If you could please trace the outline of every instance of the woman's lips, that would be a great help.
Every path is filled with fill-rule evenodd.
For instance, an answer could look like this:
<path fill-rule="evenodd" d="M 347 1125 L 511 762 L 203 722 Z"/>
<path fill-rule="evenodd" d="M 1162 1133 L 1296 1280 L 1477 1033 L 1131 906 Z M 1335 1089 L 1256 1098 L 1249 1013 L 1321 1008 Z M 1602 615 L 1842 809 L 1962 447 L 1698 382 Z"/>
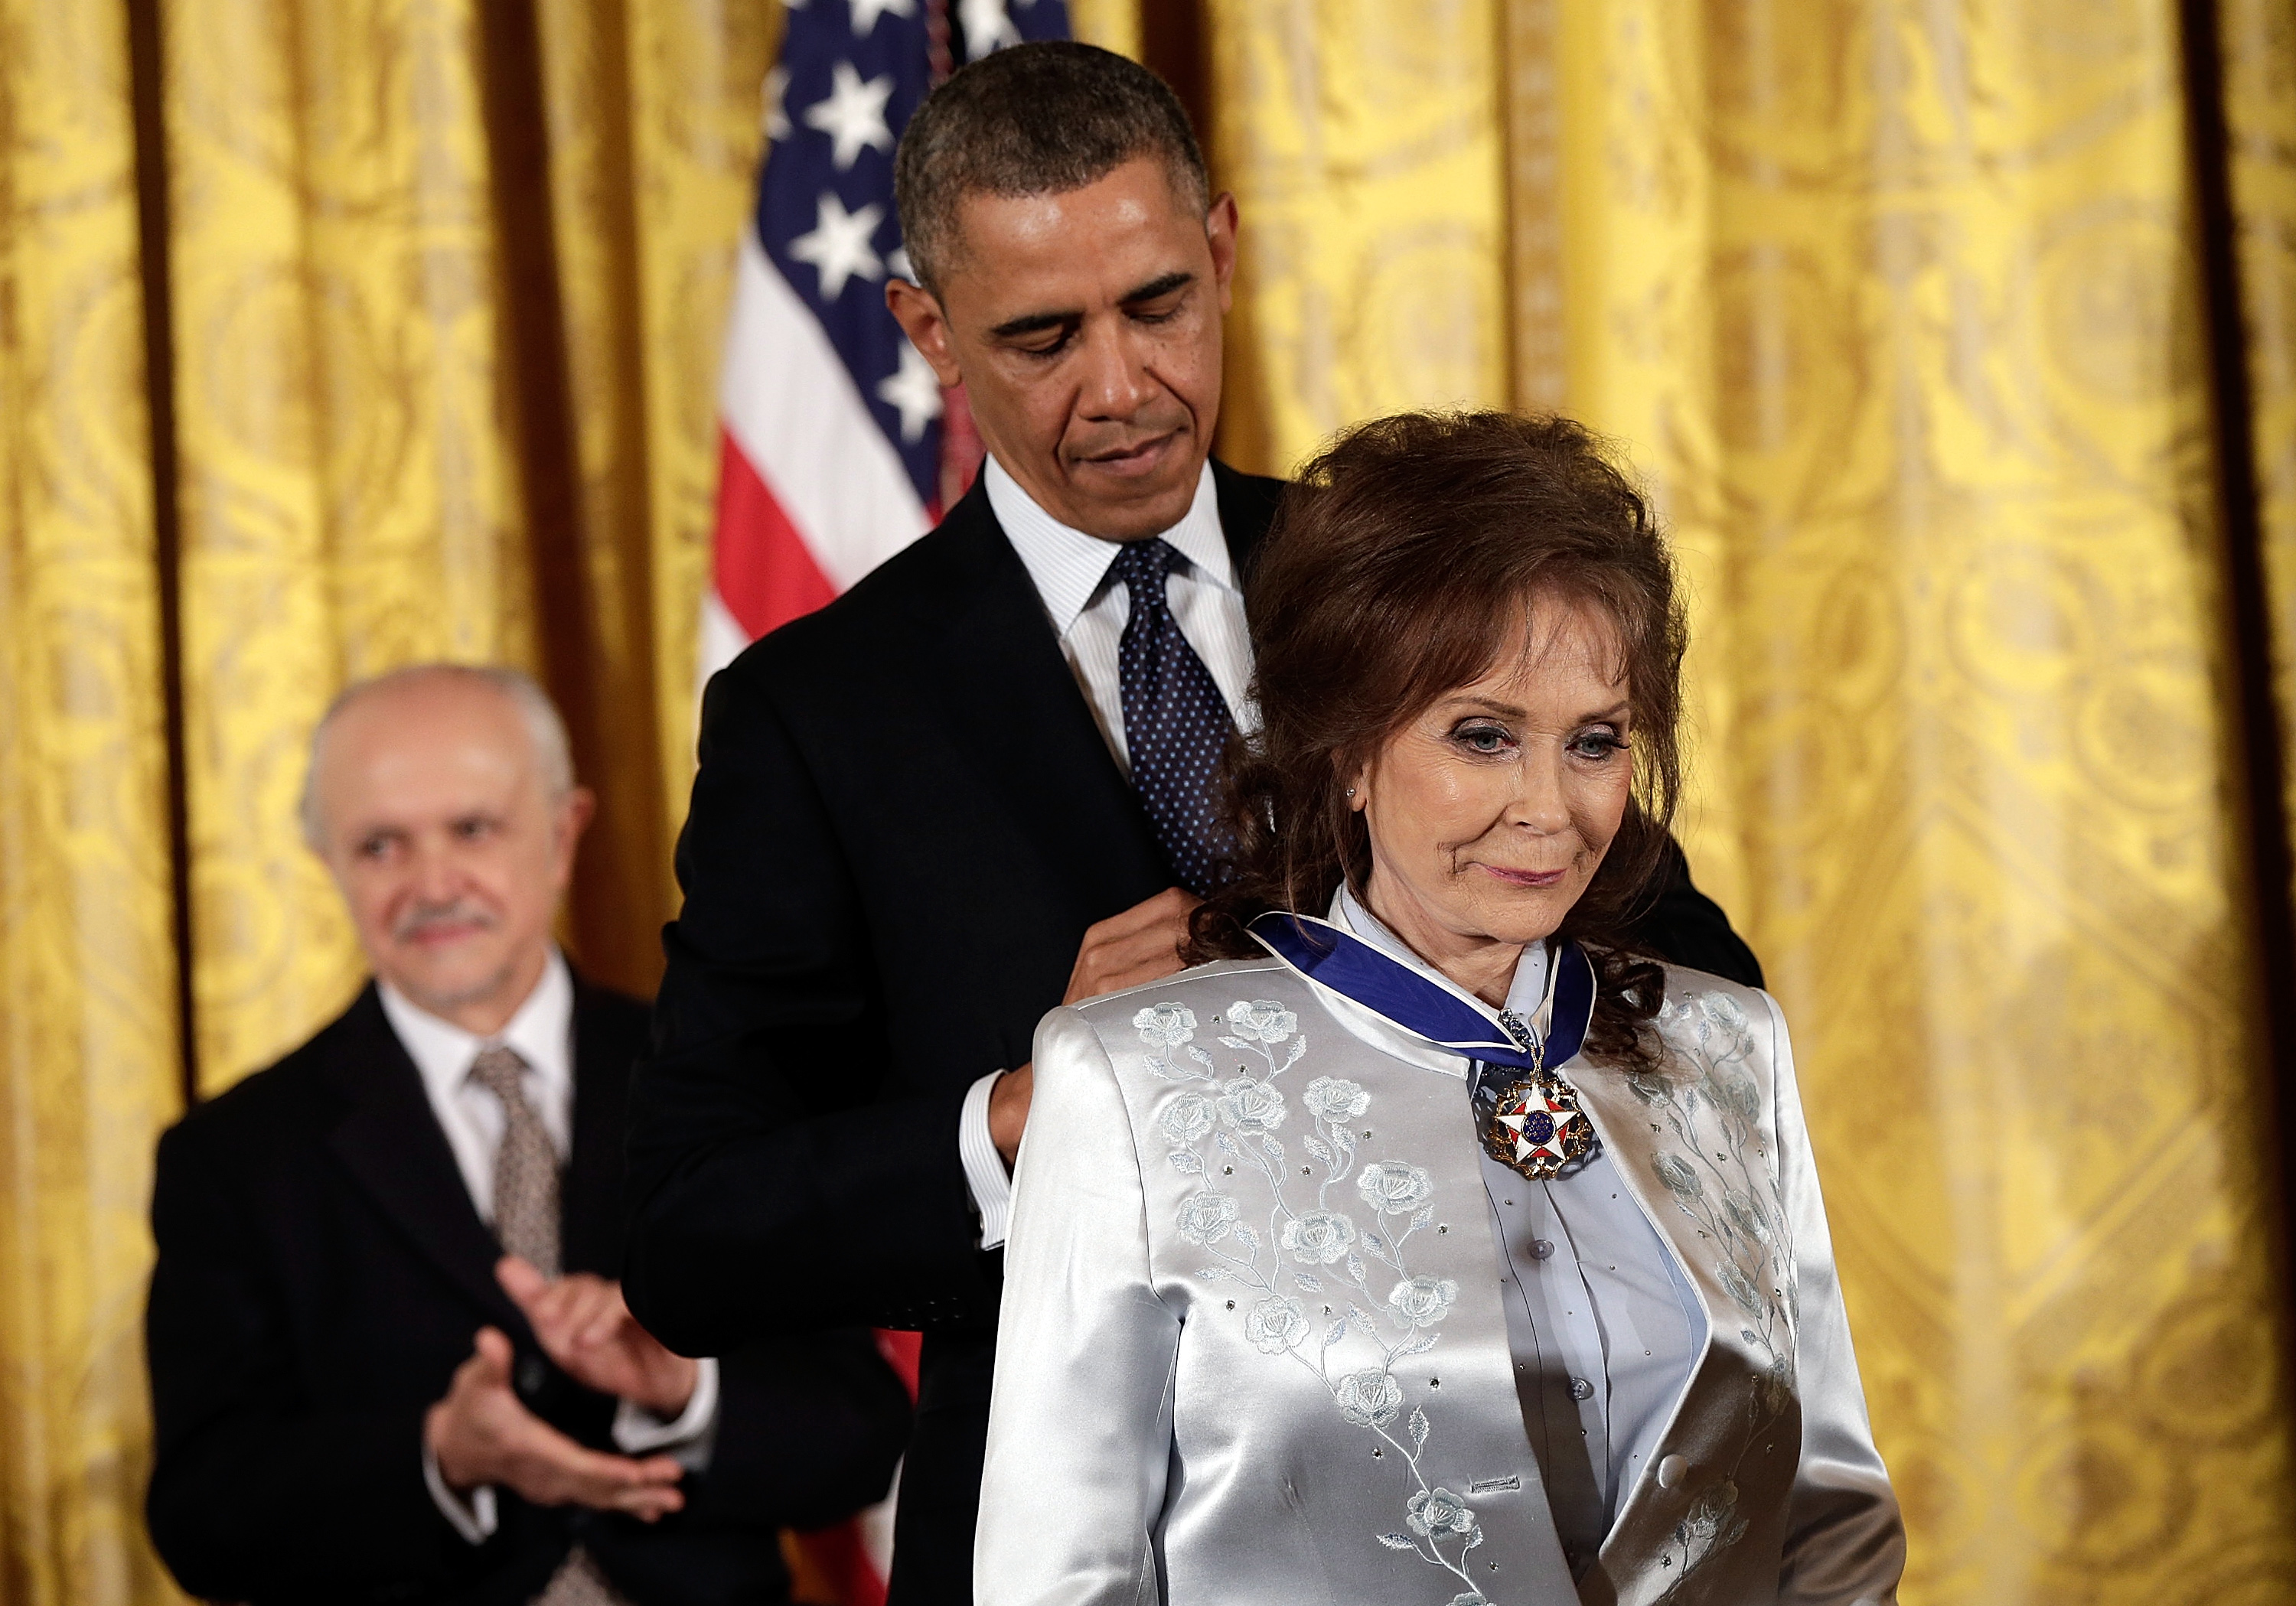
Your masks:
<path fill-rule="evenodd" d="M 1485 872 L 1507 885 L 1529 889 L 1542 889 L 1554 886 L 1562 881 L 1567 872 L 1560 869 L 1541 872 L 1513 870 L 1489 865 L 1481 865 Z"/>

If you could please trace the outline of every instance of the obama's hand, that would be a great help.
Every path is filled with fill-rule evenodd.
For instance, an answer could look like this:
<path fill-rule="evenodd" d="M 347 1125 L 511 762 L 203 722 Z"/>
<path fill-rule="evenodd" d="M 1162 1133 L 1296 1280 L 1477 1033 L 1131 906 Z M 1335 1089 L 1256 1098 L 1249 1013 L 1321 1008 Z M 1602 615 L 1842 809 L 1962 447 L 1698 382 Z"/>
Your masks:
<path fill-rule="evenodd" d="M 1067 1004 L 1152 981 L 1182 970 L 1181 951 L 1187 939 L 1188 919 L 1201 899 L 1176 886 L 1087 929 L 1062 1002 Z M 1032 1062 L 1001 1076 L 991 1089 L 988 1116 L 990 1136 L 1008 1168 L 1013 1164 L 1024 1129 L 1033 1086 Z"/>

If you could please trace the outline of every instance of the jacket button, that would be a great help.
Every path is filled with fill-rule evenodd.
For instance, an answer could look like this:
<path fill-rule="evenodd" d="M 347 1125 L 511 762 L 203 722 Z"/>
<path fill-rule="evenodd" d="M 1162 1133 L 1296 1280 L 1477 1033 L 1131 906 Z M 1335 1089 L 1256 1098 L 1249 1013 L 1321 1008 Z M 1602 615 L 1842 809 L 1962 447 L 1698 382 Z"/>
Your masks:
<path fill-rule="evenodd" d="M 1657 1480 L 1660 1487 L 1671 1489 L 1681 1484 L 1688 1472 L 1688 1464 L 1685 1457 L 1677 1454 L 1670 1454 L 1661 1458 L 1657 1468 Z"/>

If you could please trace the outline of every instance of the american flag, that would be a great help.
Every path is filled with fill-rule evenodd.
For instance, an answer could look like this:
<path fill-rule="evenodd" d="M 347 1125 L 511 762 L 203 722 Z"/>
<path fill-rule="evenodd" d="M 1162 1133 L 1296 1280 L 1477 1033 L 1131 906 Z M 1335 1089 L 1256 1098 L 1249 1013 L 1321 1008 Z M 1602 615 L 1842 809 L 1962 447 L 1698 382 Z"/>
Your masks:
<path fill-rule="evenodd" d="M 753 225 L 742 239 L 720 391 L 721 463 L 712 586 L 704 602 L 700 671 L 704 681 L 756 637 L 825 602 L 927 530 L 966 485 L 980 457 L 959 392 L 946 393 L 883 305 L 886 274 L 909 275 L 894 207 L 892 159 L 898 135 L 927 92 L 955 64 L 1021 41 L 1069 37 L 1064 0 L 789 0 L 780 61 L 767 81 L 767 149 Z M 890 1561 L 890 1500 L 849 1525 L 789 1539 L 799 1598 L 853 1606 L 882 1606 Z M 914 1392 L 916 1335 L 881 1333 L 879 1341 Z"/>
<path fill-rule="evenodd" d="M 908 275 L 893 200 L 892 156 L 899 133 L 932 84 L 954 65 L 1012 43 L 1069 36 L 1063 0 L 790 0 L 781 56 L 766 86 L 767 145 L 753 228 L 742 239 L 720 393 L 721 464 L 712 591 L 705 601 L 701 668 L 705 679 L 753 639 L 828 601 L 926 530 L 968 482 L 980 457 L 959 394 L 948 397 L 884 307 L 887 274 Z"/>

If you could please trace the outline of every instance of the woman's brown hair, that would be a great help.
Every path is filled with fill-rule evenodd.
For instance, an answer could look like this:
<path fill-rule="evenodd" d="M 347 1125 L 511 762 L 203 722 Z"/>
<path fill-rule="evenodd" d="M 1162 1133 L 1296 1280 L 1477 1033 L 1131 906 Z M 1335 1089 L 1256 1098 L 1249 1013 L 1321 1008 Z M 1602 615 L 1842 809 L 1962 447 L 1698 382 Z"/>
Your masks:
<path fill-rule="evenodd" d="M 1360 896 L 1371 865 L 1367 828 L 1345 795 L 1346 782 L 1400 728 L 1446 693 L 1481 678 L 1518 638 L 1535 598 L 1595 605 L 1615 627 L 1628 690 L 1634 783 L 1624 820 L 1598 871 L 1561 930 L 1586 946 L 1599 977 L 1588 1053 L 1613 1063 L 1638 1063 L 1650 1051 L 1640 1026 L 1661 1004 L 1662 972 L 1626 935 L 1656 890 L 1679 783 L 1680 667 L 1686 638 L 1671 556 L 1648 503 L 1587 430 L 1566 418 L 1462 412 L 1405 414 L 1368 422 L 1341 436 L 1305 468 L 1288 492 L 1245 586 L 1255 641 L 1259 732 L 1229 752 L 1226 807 L 1236 845 L 1223 883 L 1192 917 L 1189 961 L 1259 955 L 1247 922 L 1270 908 L 1321 914 L 1343 879 Z"/>

